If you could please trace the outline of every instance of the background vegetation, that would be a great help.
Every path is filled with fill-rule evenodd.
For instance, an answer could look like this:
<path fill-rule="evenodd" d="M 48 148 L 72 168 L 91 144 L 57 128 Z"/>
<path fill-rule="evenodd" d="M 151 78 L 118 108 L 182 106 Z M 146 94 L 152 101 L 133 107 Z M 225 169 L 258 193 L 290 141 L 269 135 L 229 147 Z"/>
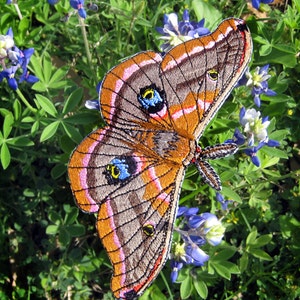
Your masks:
<path fill-rule="evenodd" d="M 265 147 L 257 154 L 261 163 L 257 168 L 241 150 L 231 158 L 215 162 L 214 166 L 220 175 L 224 186 L 223 196 L 233 201 L 224 212 L 215 200 L 215 192 L 202 182 L 194 167 L 188 169 L 180 200 L 181 205 L 199 207 L 201 212 L 211 211 L 220 217 L 227 228 L 224 241 L 220 246 L 205 249 L 211 258 L 204 267 L 189 267 L 182 269 L 176 283 L 171 284 L 169 263 L 145 294 L 142 299 L 264 299 L 297 299 L 300 295 L 300 265 L 299 152 L 299 96 L 300 0 L 277 1 L 271 5 L 261 5 L 258 11 L 244 0 L 194 1 L 118 0 L 96 1 L 98 11 L 88 10 L 85 2 L 86 20 L 80 19 L 68 0 L 61 0 L 54 7 L 45 1 L 21 0 L 17 4 L 0 4 L 0 34 L 5 35 L 9 27 L 13 30 L 15 43 L 20 49 L 35 48 L 28 70 L 40 80 L 33 85 L 23 82 L 17 91 L 11 90 L 5 78 L 0 85 L 0 153 L 2 168 L 0 175 L 0 299 L 113 299 L 110 289 L 111 266 L 96 234 L 94 217 L 80 213 L 74 202 L 66 175 L 68 159 L 72 150 L 92 130 L 103 125 L 99 112 L 84 107 L 85 100 L 97 98 L 96 86 L 108 70 L 126 57 L 143 50 L 159 50 L 160 43 L 155 27 L 162 27 L 163 13 L 177 12 L 181 18 L 184 9 L 188 8 L 193 20 L 205 19 L 205 27 L 213 30 L 222 19 L 233 16 L 246 19 L 253 36 L 254 52 L 251 69 L 270 63 L 269 88 L 277 92 L 276 96 L 263 95 L 260 109 L 262 116 L 268 116 L 271 123 L 268 129 L 271 138 L 281 142 L 278 148 Z M 200 143 L 205 147 L 232 137 L 235 128 L 239 126 L 239 109 L 255 107 L 250 90 L 243 86 L 234 92 L 207 129 Z M 87 36 L 81 30 L 84 23 Z"/>

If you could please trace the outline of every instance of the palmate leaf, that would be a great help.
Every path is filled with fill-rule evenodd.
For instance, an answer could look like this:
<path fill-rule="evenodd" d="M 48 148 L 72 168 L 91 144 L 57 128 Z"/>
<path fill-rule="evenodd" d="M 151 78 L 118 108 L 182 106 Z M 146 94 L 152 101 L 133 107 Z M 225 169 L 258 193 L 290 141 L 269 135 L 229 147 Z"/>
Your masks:
<path fill-rule="evenodd" d="M 77 89 L 71 93 L 65 102 L 64 105 L 62 112 L 64 115 L 73 111 L 76 106 L 79 105 L 79 104 L 82 99 L 83 93 L 83 89 L 79 88 Z"/>
<path fill-rule="evenodd" d="M 52 123 L 45 127 L 41 135 L 40 140 L 42 142 L 43 142 L 51 138 L 57 131 L 60 124 L 60 121 L 56 121 Z"/>
<path fill-rule="evenodd" d="M 203 281 L 199 280 L 194 280 L 193 283 L 196 290 L 198 294 L 202 299 L 206 299 L 208 295 L 208 290 L 207 286 Z"/>
<path fill-rule="evenodd" d="M 39 94 L 36 94 L 36 98 L 40 106 L 49 114 L 54 117 L 57 117 L 58 113 L 57 110 L 52 102 L 52 101 L 45 97 Z"/>
<path fill-rule="evenodd" d="M 6 169 L 9 165 L 11 161 L 11 155 L 8 147 L 6 143 L 3 143 L 1 149 L 0 155 L 1 159 L 1 162 L 3 169 Z"/>

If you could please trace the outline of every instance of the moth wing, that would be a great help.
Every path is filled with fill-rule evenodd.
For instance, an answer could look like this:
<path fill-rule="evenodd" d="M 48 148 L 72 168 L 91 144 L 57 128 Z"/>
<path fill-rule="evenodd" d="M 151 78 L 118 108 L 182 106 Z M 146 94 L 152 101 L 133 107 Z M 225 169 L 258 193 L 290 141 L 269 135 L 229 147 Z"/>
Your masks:
<path fill-rule="evenodd" d="M 143 183 L 139 176 L 144 172 L 144 170 L 156 162 L 157 157 L 148 157 L 141 152 L 137 151 L 137 141 L 125 132 L 113 129 L 108 126 L 97 130 L 88 135 L 74 151 L 71 156 L 68 167 L 69 177 L 73 194 L 80 209 L 86 212 L 93 213 L 98 211 L 101 204 L 106 201 L 107 197 L 120 188 L 120 186 L 126 186 L 127 190 L 132 190 Z M 117 169 L 122 170 L 118 178 L 116 173 Z"/>
<path fill-rule="evenodd" d="M 167 95 L 167 103 L 169 107 L 169 113 L 174 124 L 173 127 L 183 129 L 197 139 L 199 139 L 207 125 L 216 113 L 228 96 L 238 81 L 244 73 L 251 56 L 252 50 L 252 44 L 250 34 L 243 20 L 235 19 L 231 18 L 223 21 L 213 33 L 202 37 L 185 42 L 175 47 L 166 53 L 160 67 L 160 75 L 163 82 L 163 87 Z"/>
<path fill-rule="evenodd" d="M 184 175 L 184 169 L 162 163 L 149 168 L 143 174 L 144 186 L 138 186 L 133 189 L 128 191 L 127 187 L 122 187 L 116 191 L 101 204 L 98 216 L 97 225 L 99 235 L 110 259 L 113 266 L 113 275 L 111 283 L 111 287 L 115 297 L 125 299 L 134 299 L 143 292 L 156 277 L 163 267 L 169 253 L 172 237 L 173 226 L 176 215 L 179 193 L 182 179 Z"/>

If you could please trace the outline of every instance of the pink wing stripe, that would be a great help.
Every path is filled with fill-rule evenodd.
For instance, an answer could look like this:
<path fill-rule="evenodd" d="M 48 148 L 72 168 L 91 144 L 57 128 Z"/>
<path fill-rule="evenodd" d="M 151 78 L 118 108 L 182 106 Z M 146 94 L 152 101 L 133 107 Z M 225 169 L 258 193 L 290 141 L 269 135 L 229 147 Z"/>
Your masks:
<path fill-rule="evenodd" d="M 136 63 L 134 63 L 129 67 L 124 70 L 122 78 L 117 80 L 116 81 L 114 92 L 112 95 L 110 104 L 111 108 L 110 113 L 112 116 L 115 114 L 115 104 L 116 98 L 119 93 L 119 92 L 124 84 L 127 80 L 129 78 L 137 71 L 141 69 L 141 67 L 151 64 L 153 64 L 153 60 L 160 61 L 161 61 L 161 56 L 158 54 L 156 54 L 154 58 L 147 60 L 144 61 L 138 64 Z M 112 69 L 112 74 L 114 74 Z"/>
<path fill-rule="evenodd" d="M 206 49 L 210 49 L 214 47 L 215 47 L 216 42 L 221 41 L 224 39 L 224 35 L 226 37 L 233 29 L 232 27 L 228 27 L 225 33 L 226 34 L 220 34 L 216 40 L 217 41 L 212 41 L 203 47 L 204 46 L 197 46 L 193 48 L 193 50 L 188 53 L 184 53 L 179 57 L 173 60 L 169 61 L 168 65 L 165 67 L 163 71 L 166 71 L 171 69 L 175 67 L 188 57 L 188 56 L 192 56 L 194 54 L 198 54 L 202 52 L 204 48 Z"/>
<path fill-rule="evenodd" d="M 95 148 L 99 143 L 105 135 L 105 134 L 107 130 L 103 130 L 99 136 L 99 139 L 93 142 L 89 148 L 88 150 L 88 154 L 86 154 L 82 160 L 82 166 L 84 167 L 80 172 L 79 174 L 80 178 L 80 182 L 82 187 L 85 191 L 85 195 L 91 205 L 90 208 L 90 212 L 93 213 L 98 211 L 99 210 L 99 206 L 98 205 L 90 195 L 89 192 L 89 187 L 87 183 L 87 168 L 91 157 L 91 153 L 94 153 Z"/>
<path fill-rule="evenodd" d="M 170 195 L 164 192 L 162 194 L 161 192 L 163 189 L 163 187 L 162 187 L 159 179 L 155 172 L 155 168 L 154 167 L 150 167 L 152 168 L 149 168 L 149 174 L 151 179 L 154 183 L 154 186 L 155 184 L 157 190 L 159 191 L 159 195 L 158 195 L 157 199 L 159 199 L 164 202 L 170 203 Z"/>
<path fill-rule="evenodd" d="M 116 233 L 116 228 L 113 217 L 114 213 L 110 205 L 110 200 L 108 200 L 107 202 L 106 200 L 107 216 L 109 217 L 110 223 L 110 227 L 113 233 L 113 237 L 114 243 L 116 247 L 119 251 L 119 260 L 120 258 L 122 277 L 121 275 L 120 285 L 121 287 L 124 286 L 125 281 L 126 277 L 125 272 L 126 271 L 125 260 L 126 258 L 120 241 Z"/>
<path fill-rule="evenodd" d="M 183 109 L 181 109 L 176 112 L 172 114 L 172 119 L 176 120 L 184 115 L 190 114 L 196 110 L 196 105 Z M 198 108 L 200 108 L 200 110 L 205 111 L 208 109 L 211 104 L 210 102 L 205 102 L 202 100 L 198 99 L 197 104 L 198 102 Z"/>

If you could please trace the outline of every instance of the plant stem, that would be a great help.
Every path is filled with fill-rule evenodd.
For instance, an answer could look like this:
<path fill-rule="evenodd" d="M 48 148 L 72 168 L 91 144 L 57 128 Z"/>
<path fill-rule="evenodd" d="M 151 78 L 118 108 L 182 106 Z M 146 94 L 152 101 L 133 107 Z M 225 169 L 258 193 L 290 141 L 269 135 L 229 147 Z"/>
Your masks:
<path fill-rule="evenodd" d="M 89 43 L 87 38 L 87 34 L 85 26 L 86 26 L 83 18 L 82 18 L 78 15 L 79 22 L 81 29 L 82 34 L 85 47 L 85 49 L 89 66 L 91 66 L 93 76 L 97 82 L 97 80 L 96 75 L 94 71 L 92 60 L 92 57 L 89 48 Z"/>
<path fill-rule="evenodd" d="M 22 14 L 17 3 L 14 3 L 15 8 L 20 20 L 24 19 L 23 18 Z"/>
<path fill-rule="evenodd" d="M 19 97 L 23 102 L 28 109 L 30 109 L 31 112 L 36 113 L 37 111 L 38 110 L 31 106 L 31 105 L 27 100 L 19 89 L 16 90 L 16 91 Z"/>

